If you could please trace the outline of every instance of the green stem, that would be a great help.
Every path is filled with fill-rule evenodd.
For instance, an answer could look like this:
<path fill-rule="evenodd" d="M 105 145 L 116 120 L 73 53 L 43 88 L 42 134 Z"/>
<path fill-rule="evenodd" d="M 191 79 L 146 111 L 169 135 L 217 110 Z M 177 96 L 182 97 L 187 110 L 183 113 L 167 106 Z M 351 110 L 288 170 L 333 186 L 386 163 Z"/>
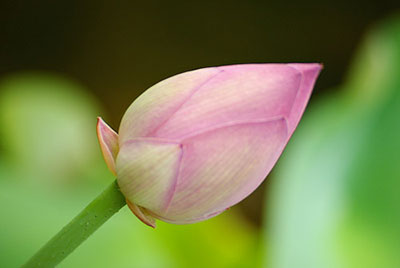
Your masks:
<path fill-rule="evenodd" d="M 66 226 L 41 248 L 23 267 L 54 267 L 59 263 L 101 226 L 104 223 L 123 207 L 126 203 L 124 197 L 120 191 L 116 181 L 115 181 L 108 187 L 97 197 Z"/>

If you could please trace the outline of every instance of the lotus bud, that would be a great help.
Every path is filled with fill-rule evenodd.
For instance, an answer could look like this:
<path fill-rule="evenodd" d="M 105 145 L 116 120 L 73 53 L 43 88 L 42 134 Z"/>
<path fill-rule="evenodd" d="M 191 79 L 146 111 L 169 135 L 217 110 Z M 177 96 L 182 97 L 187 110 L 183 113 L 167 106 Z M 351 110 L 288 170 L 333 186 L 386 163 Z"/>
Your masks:
<path fill-rule="evenodd" d="M 321 68 L 321 64 L 246 64 L 201 69 L 180 74 L 164 80 L 153 86 L 136 99 L 123 116 L 118 135 L 99 118 L 97 128 L 98 135 L 103 155 L 108 166 L 114 174 L 132 212 L 145 223 L 154 227 L 156 219 L 177 224 L 195 223 L 217 215 L 244 199 L 256 189 L 272 169 L 300 120 Z"/>

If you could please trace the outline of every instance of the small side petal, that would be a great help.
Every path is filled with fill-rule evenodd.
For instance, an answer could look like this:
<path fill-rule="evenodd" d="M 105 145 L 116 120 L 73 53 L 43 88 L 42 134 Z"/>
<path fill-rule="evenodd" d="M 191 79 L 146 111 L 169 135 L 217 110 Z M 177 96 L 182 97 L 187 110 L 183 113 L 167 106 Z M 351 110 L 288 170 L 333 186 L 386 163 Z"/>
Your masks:
<path fill-rule="evenodd" d="M 118 134 L 113 130 L 103 121 L 101 117 L 97 117 L 97 134 L 102 153 L 106 163 L 111 172 L 116 176 L 115 164 L 115 160 L 118 154 L 119 149 L 118 142 Z"/>
<path fill-rule="evenodd" d="M 145 224 L 153 228 L 157 227 L 156 226 L 156 223 L 155 218 L 148 214 L 146 210 L 146 209 L 140 207 L 132 203 L 128 200 L 126 200 L 127 204 L 129 208 L 138 218 L 141 221 Z"/>

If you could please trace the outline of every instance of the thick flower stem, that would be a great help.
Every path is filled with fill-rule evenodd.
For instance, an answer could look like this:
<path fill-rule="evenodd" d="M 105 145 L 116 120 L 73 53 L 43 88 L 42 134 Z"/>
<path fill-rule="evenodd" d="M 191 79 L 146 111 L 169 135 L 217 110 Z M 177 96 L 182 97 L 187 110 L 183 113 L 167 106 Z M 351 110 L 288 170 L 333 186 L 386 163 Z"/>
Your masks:
<path fill-rule="evenodd" d="M 126 205 L 125 198 L 120 191 L 117 182 L 115 181 L 109 186 L 98 196 L 82 211 L 34 255 L 23 267 L 53 267 L 57 265 L 102 225 L 125 205 Z"/>

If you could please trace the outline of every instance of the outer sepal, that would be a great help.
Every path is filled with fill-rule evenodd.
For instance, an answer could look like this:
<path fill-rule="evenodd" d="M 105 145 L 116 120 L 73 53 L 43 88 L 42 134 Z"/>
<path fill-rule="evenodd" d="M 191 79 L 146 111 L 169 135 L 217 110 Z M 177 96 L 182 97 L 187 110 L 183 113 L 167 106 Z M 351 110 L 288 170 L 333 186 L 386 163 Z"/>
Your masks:
<path fill-rule="evenodd" d="M 157 227 L 156 226 L 156 223 L 155 218 L 148 214 L 146 210 L 146 209 L 140 207 L 132 203 L 127 199 L 126 198 L 126 202 L 129 208 L 134 214 L 137 218 L 145 224 L 153 228 Z"/>
<path fill-rule="evenodd" d="M 117 156 L 119 151 L 118 138 L 118 134 L 112 129 L 103 121 L 101 117 L 97 117 L 97 134 L 102 153 L 106 163 L 111 172 L 116 176 L 115 164 L 115 160 Z"/>

